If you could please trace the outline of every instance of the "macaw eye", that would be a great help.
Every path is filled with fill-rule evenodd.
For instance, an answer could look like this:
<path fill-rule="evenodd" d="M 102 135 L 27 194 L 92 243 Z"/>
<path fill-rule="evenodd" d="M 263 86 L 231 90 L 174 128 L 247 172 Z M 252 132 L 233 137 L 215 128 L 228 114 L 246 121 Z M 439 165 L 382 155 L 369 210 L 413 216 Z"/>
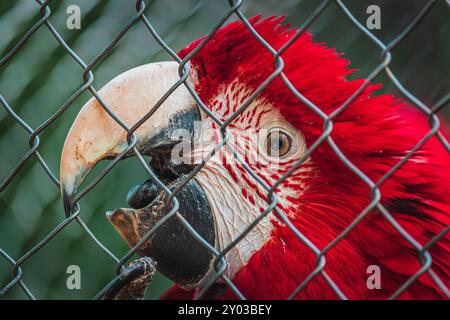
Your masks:
<path fill-rule="evenodd" d="M 273 129 L 267 134 L 266 145 L 266 150 L 269 156 L 274 157 L 282 157 L 289 153 L 291 149 L 292 142 L 292 138 L 285 132 L 280 129 Z"/>

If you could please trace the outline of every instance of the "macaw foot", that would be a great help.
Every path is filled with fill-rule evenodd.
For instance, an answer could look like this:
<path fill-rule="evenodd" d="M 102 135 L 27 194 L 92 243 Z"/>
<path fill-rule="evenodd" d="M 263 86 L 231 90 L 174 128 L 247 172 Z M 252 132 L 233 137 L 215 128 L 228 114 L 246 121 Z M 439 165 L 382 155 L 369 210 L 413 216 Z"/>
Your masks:
<path fill-rule="evenodd" d="M 145 297 L 146 290 L 152 280 L 156 270 L 157 263 L 150 257 L 142 257 L 130 263 L 110 284 L 104 293 L 101 299 L 106 300 L 141 300 Z"/>

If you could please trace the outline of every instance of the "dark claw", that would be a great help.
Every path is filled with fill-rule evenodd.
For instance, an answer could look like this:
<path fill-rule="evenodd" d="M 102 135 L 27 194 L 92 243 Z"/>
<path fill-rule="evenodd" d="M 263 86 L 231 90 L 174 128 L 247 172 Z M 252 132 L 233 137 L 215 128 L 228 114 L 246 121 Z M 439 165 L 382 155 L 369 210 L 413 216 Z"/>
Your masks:
<path fill-rule="evenodd" d="M 152 279 L 156 271 L 156 267 L 157 263 L 149 257 L 142 257 L 130 263 L 128 267 L 109 284 L 101 299 L 106 300 L 141 300 L 144 298 L 146 290 Z"/>

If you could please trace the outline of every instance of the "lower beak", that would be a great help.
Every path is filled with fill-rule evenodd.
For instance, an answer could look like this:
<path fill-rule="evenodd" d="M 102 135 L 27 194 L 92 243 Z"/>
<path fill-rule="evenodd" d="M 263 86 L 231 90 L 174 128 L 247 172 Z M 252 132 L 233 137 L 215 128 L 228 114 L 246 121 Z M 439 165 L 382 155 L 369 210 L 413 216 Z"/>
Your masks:
<path fill-rule="evenodd" d="M 133 152 L 128 152 L 127 133 L 105 110 L 97 100 L 93 98 L 86 103 L 76 118 L 67 137 L 62 151 L 60 171 L 61 189 L 66 215 L 73 214 L 77 190 L 83 181 L 98 162 L 106 158 L 111 159 L 119 155 L 130 156 Z M 193 137 L 195 122 L 201 119 L 199 110 L 187 89 L 183 85 L 178 87 L 134 133 L 136 138 L 136 147 L 142 154 L 150 156 L 153 169 L 167 185 L 171 189 L 183 179 L 183 173 L 193 166 L 186 165 L 180 170 L 172 165 L 170 149 L 179 141 L 180 135 Z M 148 113 L 179 79 L 178 72 L 178 64 L 174 62 L 167 62 L 144 65 L 126 72 L 115 78 L 98 92 L 105 105 L 130 128 Z M 156 260 L 161 271 L 181 285 L 192 286 L 199 282 L 209 270 L 212 256 L 186 229 L 186 227 L 174 216 L 162 224 L 142 245 L 137 252 L 142 255 L 151 256 Z M 130 246 L 134 246 L 172 209 L 166 205 L 167 195 L 153 185 L 154 192 L 150 195 L 144 192 L 149 188 L 149 182 L 141 185 L 132 192 L 132 198 L 139 201 L 129 203 L 136 208 L 124 209 L 117 209 L 106 214 L 119 233 Z M 203 238 L 214 247 L 215 240 L 215 228 L 210 208 L 201 186 L 194 180 L 190 180 L 176 195 L 179 205 L 178 211 Z"/>
<path fill-rule="evenodd" d="M 107 217 L 130 247 L 135 247 L 145 236 L 146 240 L 137 249 L 138 255 L 152 257 L 158 264 L 158 270 L 181 286 L 190 287 L 196 286 L 207 274 L 211 267 L 213 256 L 201 243 L 197 238 L 190 233 L 176 215 L 169 216 L 154 233 L 149 234 L 153 227 L 172 210 L 171 206 L 166 205 L 167 195 L 161 190 L 156 197 L 152 199 L 150 203 L 141 209 L 125 208 L 119 208 L 111 212 L 107 212 Z M 187 222 L 195 229 L 196 233 L 213 246 L 215 241 L 215 228 L 210 206 L 203 190 L 196 180 L 191 179 L 176 195 L 179 206 L 178 211 Z M 174 187 L 183 181 L 183 176 L 168 185 Z"/>

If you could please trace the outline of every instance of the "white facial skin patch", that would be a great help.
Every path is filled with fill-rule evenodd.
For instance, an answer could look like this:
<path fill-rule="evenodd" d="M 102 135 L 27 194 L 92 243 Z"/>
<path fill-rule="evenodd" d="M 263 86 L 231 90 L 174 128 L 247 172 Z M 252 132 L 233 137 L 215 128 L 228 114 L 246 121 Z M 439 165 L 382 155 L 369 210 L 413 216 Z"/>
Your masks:
<path fill-rule="evenodd" d="M 249 163 L 250 168 L 270 186 L 277 181 L 280 177 L 307 149 L 303 135 L 295 128 L 264 98 L 256 98 L 242 114 L 233 121 L 228 128 L 230 135 L 230 143 L 243 160 L 258 159 Z M 252 177 L 235 158 L 229 149 L 224 147 L 213 156 L 206 163 L 195 178 L 203 188 L 210 204 L 217 226 L 217 246 L 219 250 L 225 249 L 230 243 L 244 232 L 253 221 L 259 217 L 265 208 L 269 206 L 267 199 L 267 190 Z M 225 274 L 231 279 L 268 240 L 274 227 L 270 219 L 276 219 L 273 214 L 269 213 L 235 246 L 226 255 L 227 267 Z M 265 134 L 274 128 L 280 129 L 292 139 L 289 153 L 278 159 L 273 159 L 267 154 Z M 235 85 L 236 92 L 230 92 L 230 86 L 226 86 L 221 94 L 217 97 L 212 110 L 219 118 L 226 118 L 235 107 L 226 104 L 239 103 L 242 99 L 242 95 L 248 96 L 248 91 Z M 301 185 L 301 179 L 298 186 L 283 188 L 282 194 L 278 194 L 278 202 L 281 207 L 293 206 L 292 199 L 298 199 L 306 186 Z M 213 149 L 217 142 L 209 140 L 194 143 L 199 148 L 195 148 L 193 153 L 197 158 L 201 153 L 204 157 Z M 309 166 L 302 166 L 294 172 L 309 174 L 311 170 Z M 213 120 L 203 113 L 203 121 L 214 127 Z"/>

